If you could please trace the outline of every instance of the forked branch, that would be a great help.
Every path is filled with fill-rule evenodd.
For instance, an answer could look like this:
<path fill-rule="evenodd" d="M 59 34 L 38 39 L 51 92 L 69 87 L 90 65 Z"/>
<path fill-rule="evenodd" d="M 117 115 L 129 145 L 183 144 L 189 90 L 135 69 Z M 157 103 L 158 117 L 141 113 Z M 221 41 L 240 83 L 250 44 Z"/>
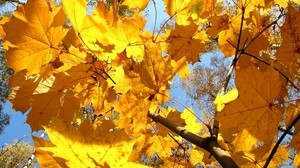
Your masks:
<path fill-rule="evenodd" d="M 190 132 L 182 127 L 178 124 L 174 122 L 168 120 L 164 118 L 157 114 L 155 114 L 148 112 L 147 116 L 152 119 L 152 120 L 161 124 L 182 137 L 201 148 L 202 148 L 211 153 L 215 158 L 221 165 L 222 167 L 227 168 L 235 168 L 239 167 L 237 165 L 231 157 L 229 153 L 221 148 L 217 140 L 217 138 L 213 137 L 205 137 L 207 138 L 200 137 Z"/>

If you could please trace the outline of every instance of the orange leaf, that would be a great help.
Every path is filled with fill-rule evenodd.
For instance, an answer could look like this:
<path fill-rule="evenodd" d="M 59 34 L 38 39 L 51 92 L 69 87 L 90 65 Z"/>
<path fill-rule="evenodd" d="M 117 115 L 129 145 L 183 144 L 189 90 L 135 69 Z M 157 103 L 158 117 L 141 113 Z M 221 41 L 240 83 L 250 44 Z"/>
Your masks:
<path fill-rule="evenodd" d="M 49 4 L 45 1 L 35 1 L 29 0 L 27 4 L 17 9 L 17 12 L 22 13 L 22 19 L 19 14 L 18 17 L 13 17 L 10 22 L 9 22 L 3 26 L 4 31 L 6 32 L 6 36 L 4 40 L 16 46 L 15 48 L 9 48 L 5 55 L 7 59 L 7 66 L 13 69 L 15 73 L 27 68 L 28 72 L 27 75 L 36 74 L 40 73 L 40 68 L 44 65 L 50 62 L 55 60 L 58 55 L 60 51 L 58 46 L 63 38 L 67 32 L 63 27 L 66 17 L 61 8 L 50 8 Z M 24 18 L 29 22 L 23 22 Z M 20 26 L 23 29 L 20 32 Z M 31 11 L 26 13 L 25 11 Z"/>
<path fill-rule="evenodd" d="M 71 75 L 69 76 L 62 72 L 51 76 L 45 80 L 40 77 L 30 78 L 26 80 L 24 76 L 25 71 L 20 72 L 14 75 L 10 82 L 13 89 L 13 93 L 9 96 L 13 104 L 13 108 L 16 110 L 20 110 L 24 113 L 31 107 L 32 107 L 28 115 L 27 121 L 31 126 L 32 130 L 36 131 L 42 129 L 40 125 L 46 125 L 52 120 L 50 119 L 56 116 L 59 116 L 63 119 L 68 122 L 72 121 L 75 113 L 79 108 L 80 103 L 74 92 L 70 88 L 75 86 L 81 82 L 86 82 L 89 78 L 89 74 L 85 73 L 89 66 L 82 64 L 81 65 L 71 69 L 67 72 Z"/>
<path fill-rule="evenodd" d="M 221 113 L 218 113 L 217 118 L 221 124 L 220 131 L 225 139 L 231 139 L 233 134 L 237 132 L 235 143 L 241 143 L 236 140 L 242 135 L 241 132 L 244 129 L 257 140 L 251 140 L 247 145 L 254 147 L 255 143 L 259 140 L 263 141 L 265 145 L 270 145 L 274 138 L 269 138 L 276 136 L 278 131 L 277 128 L 279 123 L 283 118 L 283 114 L 278 101 L 285 92 L 285 88 L 284 87 L 286 83 L 285 79 L 276 71 L 270 67 L 265 71 L 261 71 L 254 66 L 250 66 L 246 69 L 240 70 L 236 72 L 236 86 L 239 92 L 239 97 L 235 100 L 227 104 Z M 243 141 L 243 138 L 239 139 Z M 249 147 L 247 147 L 248 151 Z"/>
<path fill-rule="evenodd" d="M 167 40 L 169 44 L 169 52 L 172 58 L 176 61 L 180 60 L 181 58 L 185 57 L 188 62 L 193 64 L 194 63 L 200 60 L 199 55 L 201 53 L 205 52 L 205 46 L 202 40 L 197 38 L 193 38 L 196 37 L 201 32 L 198 30 L 198 26 L 194 23 L 189 24 L 191 25 L 185 26 L 175 25 L 175 30 L 172 30 L 170 35 Z M 201 38 L 205 39 L 204 37 Z"/>
<path fill-rule="evenodd" d="M 298 59 L 300 59 L 300 52 L 299 54 L 300 46 L 300 39 L 298 38 L 300 35 L 300 31 L 299 27 L 300 21 L 300 14 L 297 10 L 290 6 L 289 5 L 288 10 L 288 11 L 285 22 L 281 28 L 281 35 L 283 40 L 280 47 L 278 49 L 276 53 L 276 57 L 280 63 L 284 65 L 284 69 L 285 69 L 292 74 L 298 74 L 299 66 L 297 62 Z M 297 76 L 292 76 L 289 78 L 293 78 Z"/>

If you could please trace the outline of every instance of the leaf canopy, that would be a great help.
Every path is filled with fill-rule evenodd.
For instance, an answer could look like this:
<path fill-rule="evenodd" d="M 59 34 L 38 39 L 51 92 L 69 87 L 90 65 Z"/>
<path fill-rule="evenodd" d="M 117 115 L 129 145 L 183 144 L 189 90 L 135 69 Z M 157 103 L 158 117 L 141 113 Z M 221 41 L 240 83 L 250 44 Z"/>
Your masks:
<path fill-rule="evenodd" d="M 278 126 L 283 123 L 285 127 L 294 126 L 295 130 L 292 141 L 277 148 L 277 153 L 273 156 L 271 165 L 276 166 L 286 161 L 290 154 L 287 148 L 292 147 L 299 151 L 299 123 L 290 125 L 299 119 L 299 27 L 300 16 L 297 7 L 299 1 L 289 1 L 243 0 L 227 4 L 223 1 L 173 0 L 163 0 L 164 11 L 169 17 L 159 30 L 154 30 L 151 34 L 145 27 L 146 22 L 159 16 L 146 18 L 143 12 L 152 6 L 157 10 L 155 1 L 120 1 L 112 0 L 110 7 L 106 1 L 99 1 L 95 7 L 89 6 L 85 0 L 62 0 L 61 8 L 45 0 L 29 0 L 24 6 L 18 6 L 11 19 L 5 18 L 0 24 L 8 67 L 13 69 L 14 73 L 10 79 L 10 85 L 12 92 L 8 98 L 13 104 L 14 109 L 28 114 L 27 122 L 34 131 L 45 130 L 50 140 L 34 137 L 36 155 L 42 167 L 143 167 L 147 166 L 180 167 L 203 165 L 216 165 L 215 159 L 206 151 L 197 147 L 181 137 L 186 132 L 209 139 L 215 139 L 240 167 L 262 167 L 266 162 L 276 144 L 275 137 L 280 136 Z M 233 57 L 231 72 L 235 73 L 235 88 L 227 93 L 219 94 L 214 102 L 216 106 L 216 116 L 214 120 L 220 122 L 220 126 L 211 126 L 212 122 L 197 116 L 197 112 L 186 106 L 184 111 L 167 106 L 172 101 L 182 105 L 169 92 L 176 74 L 185 80 L 190 74 L 188 63 L 195 64 L 201 60 L 201 55 L 206 52 L 209 46 L 214 46 L 227 57 Z M 178 135 L 164 127 L 168 124 L 155 122 L 149 117 L 149 113 L 162 116 L 172 123 L 176 123 L 182 134 Z M 121 4 L 134 13 L 132 16 L 119 15 L 118 11 Z M 293 163 L 299 166 L 299 154 L 294 157 Z"/>

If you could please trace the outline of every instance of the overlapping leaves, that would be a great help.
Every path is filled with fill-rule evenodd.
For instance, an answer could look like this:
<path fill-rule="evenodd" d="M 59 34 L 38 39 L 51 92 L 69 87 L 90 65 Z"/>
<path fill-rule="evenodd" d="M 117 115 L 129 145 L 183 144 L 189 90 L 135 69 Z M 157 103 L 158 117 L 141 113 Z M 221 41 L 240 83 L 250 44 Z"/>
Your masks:
<path fill-rule="evenodd" d="M 140 12 L 147 6 L 148 1 L 123 1 L 130 8 L 139 8 L 132 17 L 118 16 L 117 8 L 119 4 L 116 0 L 110 8 L 101 1 L 94 9 L 87 7 L 86 0 L 62 0 L 62 9 L 46 1 L 29 0 L 26 5 L 17 9 L 11 20 L 3 25 L 4 45 L 6 49 L 7 65 L 16 72 L 10 80 L 12 91 L 9 99 L 13 104 L 13 108 L 24 113 L 29 111 L 27 121 L 34 131 L 45 128 L 51 142 L 35 138 L 36 154 L 42 166 L 83 167 L 110 166 L 114 167 L 135 166 L 140 161 L 142 156 L 150 157 L 155 153 L 165 161 L 165 166 L 171 167 L 177 152 L 184 140 L 177 136 L 171 136 L 160 124 L 152 122 L 147 116 L 147 112 L 159 113 L 168 119 L 178 123 L 193 133 L 202 132 L 202 124 L 198 123 L 192 110 L 186 110 L 180 114 L 177 110 L 160 108 L 170 100 L 169 93 L 170 84 L 176 74 L 186 79 L 189 73 L 187 63 L 195 63 L 201 60 L 199 55 L 205 51 L 206 44 L 212 42 L 211 38 L 216 38 L 221 50 L 225 56 L 231 56 L 248 44 L 242 56 L 260 57 L 262 53 L 270 50 L 269 32 L 259 32 L 267 25 L 270 18 L 266 15 L 260 15 L 255 9 L 268 9 L 272 3 L 271 1 L 242 1 L 237 3 L 237 14 L 216 11 L 214 1 L 201 2 L 194 0 L 175 1 L 165 0 L 166 12 L 170 16 L 169 20 L 176 18 L 176 25 L 162 35 L 144 32 L 145 20 Z M 221 124 L 220 131 L 222 138 L 233 145 L 226 148 L 234 152 L 233 156 L 241 165 L 258 166 L 267 159 L 267 155 L 274 143 L 273 139 L 277 132 L 278 124 L 284 119 L 283 110 L 286 93 L 287 80 L 283 73 L 298 73 L 298 29 L 299 12 L 290 6 L 281 30 L 282 43 L 275 56 L 280 64 L 272 64 L 266 61 L 263 67 L 259 61 L 239 60 L 235 82 L 238 92 L 238 98 L 236 90 L 226 95 L 217 97 L 216 103 L 219 107 L 217 117 Z M 203 152 L 193 147 L 189 147 L 183 151 L 183 158 L 187 156 L 185 152 L 192 154 L 191 161 L 188 165 L 205 164 L 205 160 L 197 162 L 197 157 L 204 158 Z M 285 112 L 287 125 L 296 118 L 299 106 L 290 104 Z M 279 163 L 287 157 L 287 151 L 283 148 L 279 148 L 281 156 L 277 155 L 274 164 Z M 298 136 L 297 133 L 290 146 L 297 148 Z M 88 112 L 81 110 L 88 106 L 92 109 L 89 117 L 83 117 Z M 247 21 L 241 23 L 241 14 Z M 286 3 L 275 1 L 285 7 Z M 179 165 L 185 165 L 179 161 Z"/>

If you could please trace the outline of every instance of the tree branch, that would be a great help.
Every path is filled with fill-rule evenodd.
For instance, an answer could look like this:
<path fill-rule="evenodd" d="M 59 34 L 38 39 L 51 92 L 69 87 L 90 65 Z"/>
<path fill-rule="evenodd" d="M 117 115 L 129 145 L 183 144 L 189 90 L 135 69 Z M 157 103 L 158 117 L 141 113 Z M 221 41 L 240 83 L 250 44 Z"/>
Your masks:
<path fill-rule="evenodd" d="M 267 168 L 269 164 L 276 152 L 278 148 L 282 141 L 285 137 L 290 131 L 295 124 L 297 123 L 300 118 L 300 114 L 298 114 L 298 115 L 292 122 L 289 126 L 280 137 L 279 139 L 276 143 L 271 152 L 263 168 Z"/>
<path fill-rule="evenodd" d="M 178 124 L 174 122 L 172 122 L 164 118 L 157 114 L 155 114 L 148 112 L 147 116 L 156 122 L 157 122 L 163 125 L 187 140 L 201 148 L 202 148 L 211 153 L 215 158 L 221 165 L 222 167 L 227 168 L 236 168 L 238 167 L 227 151 L 223 150 L 220 146 L 217 140 L 217 138 L 213 137 L 202 138 L 190 132 L 182 127 Z"/>
<path fill-rule="evenodd" d="M 287 76 L 288 75 L 286 75 L 280 70 L 274 66 L 270 66 L 272 65 L 266 61 L 264 61 L 264 60 L 260 58 L 255 56 L 255 55 L 250 54 L 244 51 L 243 54 L 247 55 L 258 60 L 259 61 L 260 61 L 265 64 L 271 67 L 278 72 L 289 82 L 290 82 L 291 85 L 298 91 L 299 91 L 299 88 L 293 83 L 294 82 L 290 80 Z"/>

